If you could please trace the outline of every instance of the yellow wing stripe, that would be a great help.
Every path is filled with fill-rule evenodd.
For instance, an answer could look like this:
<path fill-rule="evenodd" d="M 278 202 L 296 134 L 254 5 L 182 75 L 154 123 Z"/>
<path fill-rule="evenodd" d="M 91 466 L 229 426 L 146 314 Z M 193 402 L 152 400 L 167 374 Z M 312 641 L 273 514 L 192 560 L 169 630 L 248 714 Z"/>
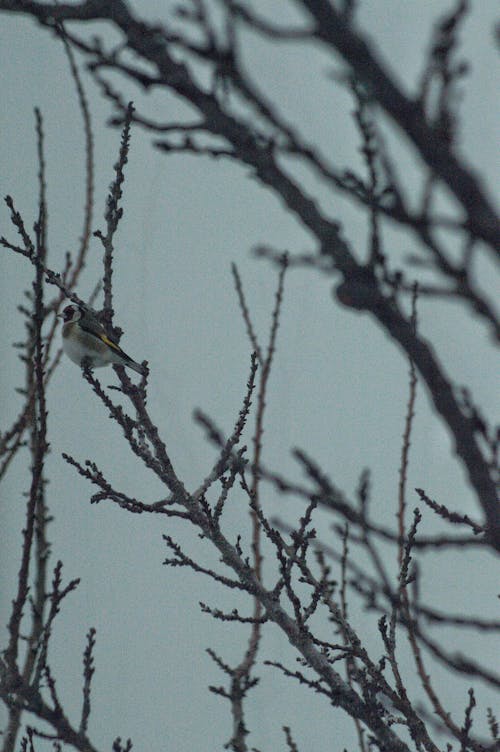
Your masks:
<path fill-rule="evenodd" d="M 103 334 L 98 334 L 99 338 L 107 345 L 113 349 L 121 355 L 123 355 L 123 352 L 119 346 L 110 339 L 107 335 Z"/>

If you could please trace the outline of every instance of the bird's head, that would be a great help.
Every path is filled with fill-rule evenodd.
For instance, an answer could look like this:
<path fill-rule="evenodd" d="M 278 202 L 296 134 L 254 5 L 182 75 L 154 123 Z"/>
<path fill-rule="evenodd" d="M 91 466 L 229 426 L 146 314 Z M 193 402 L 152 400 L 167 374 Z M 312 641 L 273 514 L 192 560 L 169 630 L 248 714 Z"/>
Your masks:
<path fill-rule="evenodd" d="M 80 307 L 74 304 L 70 304 L 64 308 L 62 312 L 58 316 L 63 319 L 64 323 L 73 323 L 80 320 L 84 316 L 84 311 Z"/>

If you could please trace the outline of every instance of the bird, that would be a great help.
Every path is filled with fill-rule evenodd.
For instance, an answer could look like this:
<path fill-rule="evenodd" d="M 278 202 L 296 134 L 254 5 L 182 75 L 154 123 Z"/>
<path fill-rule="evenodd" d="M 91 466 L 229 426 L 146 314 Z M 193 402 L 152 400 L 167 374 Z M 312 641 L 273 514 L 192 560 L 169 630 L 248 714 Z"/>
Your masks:
<path fill-rule="evenodd" d="M 62 339 L 64 352 L 71 360 L 81 366 L 87 365 L 92 368 L 115 364 L 127 366 L 142 375 L 144 374 L 144 368 L 124 352 L 94 314 L 88 309 L 80 305 L 71 304 L 66 306 L 58 316 L 63 319 Z"/>

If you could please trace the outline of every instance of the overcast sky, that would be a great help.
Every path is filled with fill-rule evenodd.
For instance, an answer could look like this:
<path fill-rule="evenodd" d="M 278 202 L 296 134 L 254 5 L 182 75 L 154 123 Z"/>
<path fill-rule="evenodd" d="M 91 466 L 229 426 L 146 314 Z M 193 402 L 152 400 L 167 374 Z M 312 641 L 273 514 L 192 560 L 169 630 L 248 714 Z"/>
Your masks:
<path fill-rule="evenodd" d="M 161 536 L 166 529 L 202 560 L 215 564 L 213 553 L 181 522 L 129 515 L 107 503 L 89 506 L 90 487 L 60 458 L 63 450 L 79 460 L 95 459 L 116 486 L 149 503 L 165 495 L 160 485 L 136 462 L 74 364 L 65 359 L 54 377 L 49 392 L 50 459 L 48 465 L 53 562 L 63 559 L 65 578 L 82 577 L 81 586 L 65 605 L 57 623 L 52 663 L 67 709 L 76 715 L 81 696 L 81 656 L 88 627 L 97 627 L 96 672 L 90 734 L 98 746 L 109 749 L 114 736 L 131 737 L 137 750 L 219 750 L 230 735 L 229 705 L 208 692 L 207 686 L 225 681 L 204 651 L 209 646 L 231 663 L 244 651 L 247 629 L 215 622 L 199 612 L 198 600 L 228 610 L 238 605 L 248 613 L 250 605 L 191 573 L 161 566 L 166 553 Z M 266 341 L 277 273 L 250 251 L 262 242 L 294 253 L 314 250 L 311 239 L 269 191 L 265 191 L 239 166 L 198 158 L 162 155 L 152 149 L 148 134 L 133 130 L 115 272 L 116 320 L 125 332 L 121 345 L 137 360 L 148 359 L 151 370 L 149 403 L 178 472 L 189 489 L 198 486 L 215 455 L 191 417 L 194 408 L 201 407 L 229 432 L 240 408 L 249 369 L 250 349 L 231 280 L 230 263 L 238 262 L 257 332 Z M 289 450 L 301 446 L 324 467 L 336 484 L 351 495 L 365 466 L 373 471 L 373 508 L 379 522 L 394 524 L 400 448 L 408 386 L 406 360 L 369 317 L 338 308 L 331 299 L 332 280 L 302 269 L 288 274 L 276 359 L 269 390 L 265 440 L 265 463 L 294 478 L 300 477 Z M 30 20 L 0 15 L 0 65 L 2 72 L 0 123 L 1 195 L 11 194 L 30 227 L 36 215 L 37 173 L 33 107 L 41 108 L 45 127 L 49 218 L 49 266 L 60 271 L 66 251 L 76 249 L 83 222 L 84 156 L 81 118 L 63 47 Z M 245 49 L 248 66 L 270 98 L 341 167 L 360 163 L 348 94 L 333 88 L 330 74 L 339 62 L 292 45 L 272 47 L 248 36 Z M 463 26 L 464 55 L 473 65 L 465 86 L 461 151 L 491 187 L 498 185 L 499 60 L 492 29 L 498 6 L 493 0 L 480 0 Z M 300 750 L 342 749 L 354 739 L 352 725 L 340 712 L 333 717 L 326 702 L 261 666 L 261 683 L 248 702 L 250 743 L 262 750 L 285 749 L 281 725 L 292 725 Z M 455 305 L 425 302 L 420 309 L 421 329 L 433 342 L 453 380 L 469 386 L 488 414 L 498 413 L 492 347 L 483 325 Z M 418 77 L 434 20 L 449 4 L 435 0 L 366 0 L 360 3 L 359 21 L 410 91 Z M 419 387 L 408 487 L 422 486 L 434 498 L 480 519 L 477 504 L 451 451 L 451 441 Z M 424 595 L 428 602 L 455 610 L 466 589 L 471 613 L 491 613 L 498 580 L 493 555 L 456 554 L 453 566 L 443 571 L 438 556 L 424 559 Z M 23 337 L 22 322 L 15 310 L 33 275 L 29 265 L 5 250 L 0 255 L 0 309 L 5 366 L 0 369 L 1 423 L 8 426 L 20 409 L 14 390 L 23 377 L 9 344 Z M 1 492 L 1 625 L 6 623 L 19 561 L 25 492 L 29 483 L 24 456 L 16 458 Z M 94 229 L 103 228 L 103 209 L 119 146 L 119 132 L 105 126 L 111 109 L 86 77 L 95 139 L 96 183 Z M 346 238 L 361 248 L 366 236 L 366 223 L 358 211 L 303 175 L 328 214 L 342 221 Z M 169 95 L 145 97 L 125 83 L 122 90 L 153 118 L 177 120 L 187 111 Z M 295 664 L 281 633 L 269 627 L 259 656 Z M 77 294 L 87 299 L 101 273 L 101 250 L 96 239 Z M 264 508 L 294 522 L 303 510 L 299 502 L 268 493 Z M 451 711 L 464 707 L 467 687 L 439 680 L 438 685 Z M 389 228 L 385 236 L 392 259 L 412 252 L 412 238 Z M 418 182 L 415 159 L 394 139 L 401 172 L 410 187 Z M 149 18 L 163 18 L 164 3 L 145 1 L 134 5 Z M 320 537 L 333 542 L 329 517 L 318 515 Z M 14 237 L 4 206 L 0 210 L 0 234 Z M 492 267 L 486 260 L 477 270 L 490 292 Z M 493 666 L 497 654 L 492 644 L 480 649 Z M 236 531 L 245 513 L 231 510 Z M 106 385 L 116 378 L 110 369 L 102 379 Z M 427 513 L 423 530 L 435 524 Z"/>

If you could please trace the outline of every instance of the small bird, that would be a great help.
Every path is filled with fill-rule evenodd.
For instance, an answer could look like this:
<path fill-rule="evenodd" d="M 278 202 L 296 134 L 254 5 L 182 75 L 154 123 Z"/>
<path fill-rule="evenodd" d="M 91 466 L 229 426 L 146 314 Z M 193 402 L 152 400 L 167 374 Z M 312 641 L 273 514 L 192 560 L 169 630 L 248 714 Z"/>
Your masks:
<path fill-rule="evenodd" d="M 70 304 L 58 315 L 64 322 L 62 331 L 63 349 L 71 360 L 81 366 L 85 365 L 85 361 L 92 368 L 105 366 L 112 363 L 130 367 L 142 375 L 145 369 L 126 354 L 106 331 L 104 327 L 93 313 L 81 306 Z"/>

